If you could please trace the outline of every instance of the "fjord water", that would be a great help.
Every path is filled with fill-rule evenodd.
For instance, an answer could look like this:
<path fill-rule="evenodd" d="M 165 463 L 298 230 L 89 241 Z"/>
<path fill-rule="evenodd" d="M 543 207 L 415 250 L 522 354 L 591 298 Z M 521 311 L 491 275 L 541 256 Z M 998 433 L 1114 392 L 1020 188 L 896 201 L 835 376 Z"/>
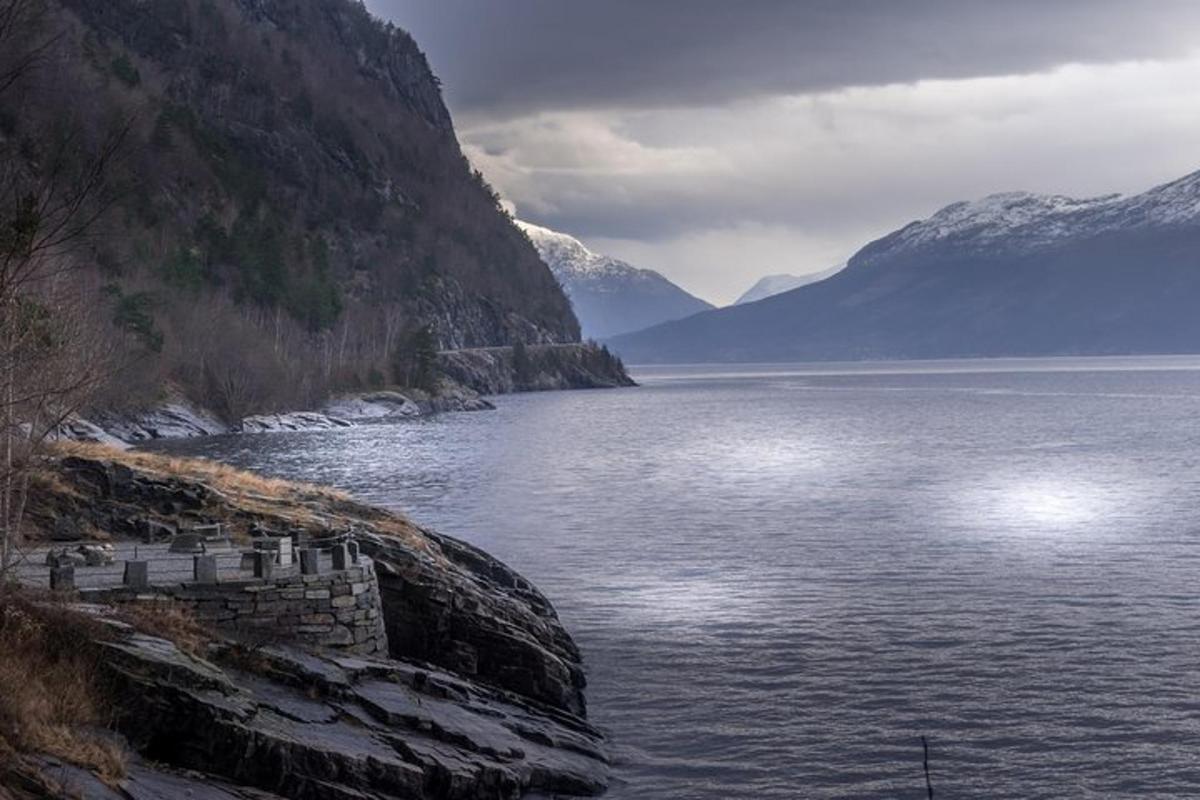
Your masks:
<path fill-rule="evenodd" d="M 920 735 L 930 737 L 932 778 L 939 797 L 1108 798 L 1117 796 L 1196 797 L 1200 790 L 1200 359 L 1156 358 L 969 362 L 811 367 L 667 368 L 637 372 L 642 388 L 500 397 L 497 411 L 341 431 L 233 437 L 171 444 L 173 451 L 207 455 L 273 474 L 330 483 L 483 547 L 525 573 L 554 601 L 588 660 L 592 720 L 610 736 L 616 763 L 613 798 L 924 798 Z"/>

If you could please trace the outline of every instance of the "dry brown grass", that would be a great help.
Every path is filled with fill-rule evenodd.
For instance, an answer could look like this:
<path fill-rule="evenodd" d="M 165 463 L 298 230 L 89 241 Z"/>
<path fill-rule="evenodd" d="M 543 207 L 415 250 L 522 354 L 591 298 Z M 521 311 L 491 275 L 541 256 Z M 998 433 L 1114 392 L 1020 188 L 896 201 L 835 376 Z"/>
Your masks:
<path fill-rule="evenodd" d="M 327 487 L 266 477 L 211 460 L 195 458 L 183 458 L 139 451 L 123 450 L 100 444 L 76 442 L 63 442 L 55 445 L 55 450 L 62 455 L 107 460 L 123 464 L 137 470 L 165 477 L 175 477 L 205 484 L 227 496 L 246 497 L 276 501 L 307 497 L 347 501 L 351 498 L 346 493 Z"/>
<path fill-rule="evenodd" d="M 409 546 L 438 557 L 427 540 L 414 525 L 402 516 L 361 505 L 344 492 L 327 487 L 266 477 L 211 460 L 173 457 L 161 454 L 118 449 L 93 443 L 63 442 L 55 445 L 56 454 L 111 461 L 160 478 L 175 478 L 204 485 L 216 492 L 232 506 L 231 510 L 254 516 L 269 518 L 316 532 L 328 527 L 346 528 L 366 522 L 379 533 L 399 539 Z"/>
<path fill-rule="evenodd" d="M 218 638 L 212 630 L 198 622 L 190 609 L 169 599 L 156 599 L 151 601 L 123 604 L 118 608 L 117 618 L 141 632 L 172 642 L 179 650 L 195 657 L 204 658 L 209 645 Z"/>
<path fill-rule="evenodd" d="M 102 623 L 49 601 L 36 601 L 12 591 L 0 595 L 0 760 L 10 761 L 20 753 L 44 753 L 94 771 L 102 779 L 113 784 L 125 776 L 125 753 L 110 739 L 96 732 L 107 722 L 109 706 L 99 678 L 101 654 L 94 642 L 111 635 Z"/>

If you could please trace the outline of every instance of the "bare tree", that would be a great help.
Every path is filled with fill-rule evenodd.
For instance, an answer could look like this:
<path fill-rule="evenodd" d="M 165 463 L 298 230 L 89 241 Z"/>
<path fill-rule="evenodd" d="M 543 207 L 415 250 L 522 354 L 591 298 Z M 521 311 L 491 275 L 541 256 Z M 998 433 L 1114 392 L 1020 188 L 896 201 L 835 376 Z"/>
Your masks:
<path fill-rule="evenodd" d="M 46 11 L 44 0 L 0 0 L 0 94 L 9 89 L 35 68 L 46 56 L 59 37 L 41 35 Z"/>
<path fill-rule="evenodd" d="M 13 142 L 0 143 L 0 584 L 10 568 L 25 509 L 31 468 L 46 441 L 58 432 L 64 420 L 76 412 L 112 367 L 103 351 L 111 338 L 99 334 L 104 321 L 77 270 L 82 250 L 109 204 L 107 178 L 130 130 L 128 121 L 90 147 L 81 129 L 48 135 L 37 153 L 20 152 Z M 40 0 L 0 0 L 0 94 L 11 89 L 35 71 L 55 39 L 39 39 L 44 8 Z"/>

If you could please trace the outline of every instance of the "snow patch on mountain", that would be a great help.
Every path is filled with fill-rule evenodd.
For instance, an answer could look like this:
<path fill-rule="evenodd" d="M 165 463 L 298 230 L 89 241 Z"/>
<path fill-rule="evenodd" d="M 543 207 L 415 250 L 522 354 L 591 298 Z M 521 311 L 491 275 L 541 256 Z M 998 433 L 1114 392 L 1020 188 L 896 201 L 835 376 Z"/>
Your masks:
<path fill-rule="evenodd" d="M 821 281 L 841 271 L 847 264 L 843 263 L 824 271 L 802 275 L 778 274 L 765 276 L 758 281 L 735 301 L 734 305 L 741 305 L 757 301 Z"/>
<path fill-rule="evenodd" d="M 669 320 L 678 319 L 712 308 L 710 304 L 693 296 L 655 271 L 636 267 L 618 259 L 595 253 L 573 236 L 517 220 L 516 224 L 525 233 L 565 290 L 587 337 L 602 338 L 643 328 Z"/>
<path fill-rule="evenodd" d="M 989 195 L 979 200 L 959 202 L 946 206 L 927 219 L 912 223 L 888 238 L 889 249 L 922 247 L 942 242 L 979 247 L 1001 246 L 1010 251 L 1028 251 L 1050 246 L 1065 240 L 1098 235 L 1109 231 L 1186 226 L 1200 222 L 1200 173 L 1193 174 L 1132 197 L 1116 194 L 1081 199 L 1058 195 L 1043 195 L 1026 192 L 1008 192 Z"/>
<path fill-rule="evenodd" d="M 515 220 L 518 227 L 525 232 L 551 270 L 560 281 L 581 277 L 594 278 L 606 276 L 623 276 L 645 273 L 644 277 L 658 274 L 650 270 L 644 270 L 614 258 L 598 254 L 590 250 L 580 241 L 572 236 L 519 220 Z"/>

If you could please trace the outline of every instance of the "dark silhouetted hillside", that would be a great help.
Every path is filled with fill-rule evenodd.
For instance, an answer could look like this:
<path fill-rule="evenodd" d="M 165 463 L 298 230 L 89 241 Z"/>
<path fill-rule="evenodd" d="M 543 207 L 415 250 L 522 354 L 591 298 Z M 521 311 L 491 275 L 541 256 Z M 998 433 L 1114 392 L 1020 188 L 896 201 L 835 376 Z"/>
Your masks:
<path fill-rule="evenodd" d="M 360 3 L 347 0 L 51 0 L 32 42 L 52 42 L 39 65 L 0 101 L 0 143 L 6 159 L 34 172 L 47 168 L 65 141 L 85 154 L 112 126 L 131 124 L 119 165 L 107 177 L 116 199 L 77 258 L 96 277 L 97 297 L 145 346 L 139 365 L 120 388 L 124 398 L 135 388 L 143 401 L 169 384 L 228 413 L 311 405 L 330 390 L 390 379 L 405 343 L 425 330 L 443 348 L 577 341 L 580 328 L 557 282 L 460 151 L 439 85 L 410 35 L 373 18 Z"/>

